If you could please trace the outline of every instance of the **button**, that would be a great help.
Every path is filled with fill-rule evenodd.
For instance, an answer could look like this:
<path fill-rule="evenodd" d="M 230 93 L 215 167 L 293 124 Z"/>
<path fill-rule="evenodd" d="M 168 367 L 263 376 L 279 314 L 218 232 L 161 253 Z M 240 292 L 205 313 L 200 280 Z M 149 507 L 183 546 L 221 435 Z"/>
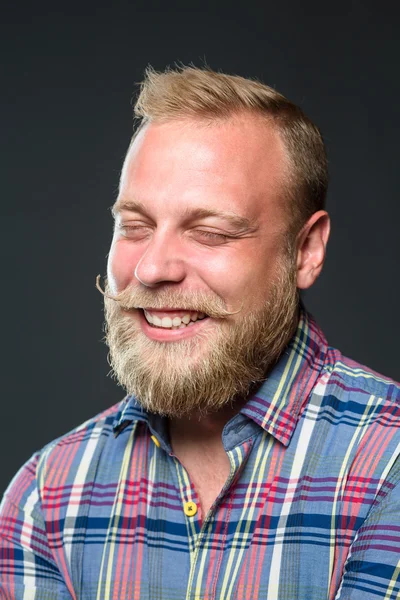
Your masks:
<path fill-rule="evenodd" d="M 160 443 L 157 438 L 153 435 L 152 434 L 151 439 L 157 447 L 160 447 Z"/>
<path fill-rule="evenodd" d="M 186 516 L 194 516 L 197 512 L 198 509 L 196 504 L 194 502 L 190 501 L 189 501 L 185 503 L 183 508 Z"/>

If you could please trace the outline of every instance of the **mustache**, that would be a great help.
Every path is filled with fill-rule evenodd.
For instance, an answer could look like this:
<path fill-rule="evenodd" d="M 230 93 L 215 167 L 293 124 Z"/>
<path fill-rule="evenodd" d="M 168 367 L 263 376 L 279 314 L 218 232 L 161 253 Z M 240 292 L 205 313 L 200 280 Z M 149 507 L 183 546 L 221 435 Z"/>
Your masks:
<path fill-rule="evenodd" d="M 145 308 L 162 309 L 166 307 L 182 310 L 201 312 L 210 317 L 223 319 L 240 312 L 243 307 L 243 302 L 239 310 L 229 311 L 223 299 L 218 295 L 195 290 L 190 292 L 167 289 L 154 290 L 138 287 L 140 286 L 130 284 L 123 290 L 116 294 L 111 294 L 109 288 L 107 280 L 105 280 L 105 290 L 102 289 L 100 282 L 101 276 L 97 274 L 96 281 L 96 287 L 105 298 L 117 302 L 122 309 L 128 310 Z"/>

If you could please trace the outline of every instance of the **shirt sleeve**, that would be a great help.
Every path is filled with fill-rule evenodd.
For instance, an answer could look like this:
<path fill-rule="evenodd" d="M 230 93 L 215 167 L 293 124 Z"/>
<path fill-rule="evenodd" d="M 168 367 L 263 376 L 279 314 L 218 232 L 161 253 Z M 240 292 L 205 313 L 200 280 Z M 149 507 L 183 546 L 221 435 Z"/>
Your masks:
<path fill-rule="evenodd" d="M 338 592 L 335 600 L 373 600 L 383 598 L 389 600 L 400 599 L 400 488 L 398 483 L 379 503 L 374 505 L 352 544 L 345 566 L 342 581 Z"/>
<path fill-rule="evenodd" d="M 35 454 L 21 469 L 12 481 L 3 498 L 0 508 L 0 598 L 6 600 L 56 600 L 71 600 L 71 596 L 54 559 L 47 540 L 46 529 L 41 509 L 36 477 L 36 472 L 39 454 Z"/>

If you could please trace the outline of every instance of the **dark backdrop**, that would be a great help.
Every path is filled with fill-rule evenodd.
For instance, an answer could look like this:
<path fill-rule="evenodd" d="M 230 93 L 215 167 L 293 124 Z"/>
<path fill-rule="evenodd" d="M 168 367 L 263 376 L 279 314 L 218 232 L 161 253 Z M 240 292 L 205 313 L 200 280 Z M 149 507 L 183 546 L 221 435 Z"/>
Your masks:
<path fill-rule="evenodd" d="M 132 129 L 131 95 L 148 62 L 160 70 L 177 60 L 201 65 L 204 60 L 214 68 L 262 79 L 301 105 L 323 131 L 329 151 L 331 182 L 329 201 L 333 230 L 325 272 L 304 299 L 325 330 L 329 341 L 353 358 L 396 379 L 400 379 L 398 355 L 399 239 L 398 164 L 399 114 L 399 35 L 394 1 L 302 2 L 294 0 L 279 3 L 266 0 L 260 5 L 238 2 L 241 8 L 221 4 L 191 3 L 114 2 L 108 6 L 87 3 L 5 3 L 0 21 L 2 125 L 1 130 L 2 294 L 2 374 L 0 456 L 0 487 L 2 491 L 13 474 L 34 450 L 120 399 L 124 393 L 107 375 L 106 347 L 102 344 L 102 300 L 94 285 L 96 273 L 104 273 L 112 223 L 109 208 L 115 198 L 119 171 Z"/>

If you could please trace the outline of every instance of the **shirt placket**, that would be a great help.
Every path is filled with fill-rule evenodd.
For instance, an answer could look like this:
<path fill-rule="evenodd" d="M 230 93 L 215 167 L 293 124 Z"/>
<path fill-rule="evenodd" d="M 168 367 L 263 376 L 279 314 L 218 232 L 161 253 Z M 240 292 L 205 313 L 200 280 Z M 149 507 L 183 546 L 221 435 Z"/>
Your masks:
<path fill-rule="evenodd" d="M 229 476 L 217 498 L 206 515 L 202 518 L 199 498 L 186 470 L 176 457 L 170 457 L 174 460 L 175 472 L 178 480 L 182 504 L 182 509 L 185 516 L 188 538 L 188 544 L 190 555 L 190 570 L 187 587 L 186 600 L 216 600 L 217 584 L 223 559 L 225 540 L 229 525 L 232 508 L 230 493 L 236 481 L 238 480 L 253 446 L 253 439 L 251 438 L 227 452 L 231 467 Z"/>

